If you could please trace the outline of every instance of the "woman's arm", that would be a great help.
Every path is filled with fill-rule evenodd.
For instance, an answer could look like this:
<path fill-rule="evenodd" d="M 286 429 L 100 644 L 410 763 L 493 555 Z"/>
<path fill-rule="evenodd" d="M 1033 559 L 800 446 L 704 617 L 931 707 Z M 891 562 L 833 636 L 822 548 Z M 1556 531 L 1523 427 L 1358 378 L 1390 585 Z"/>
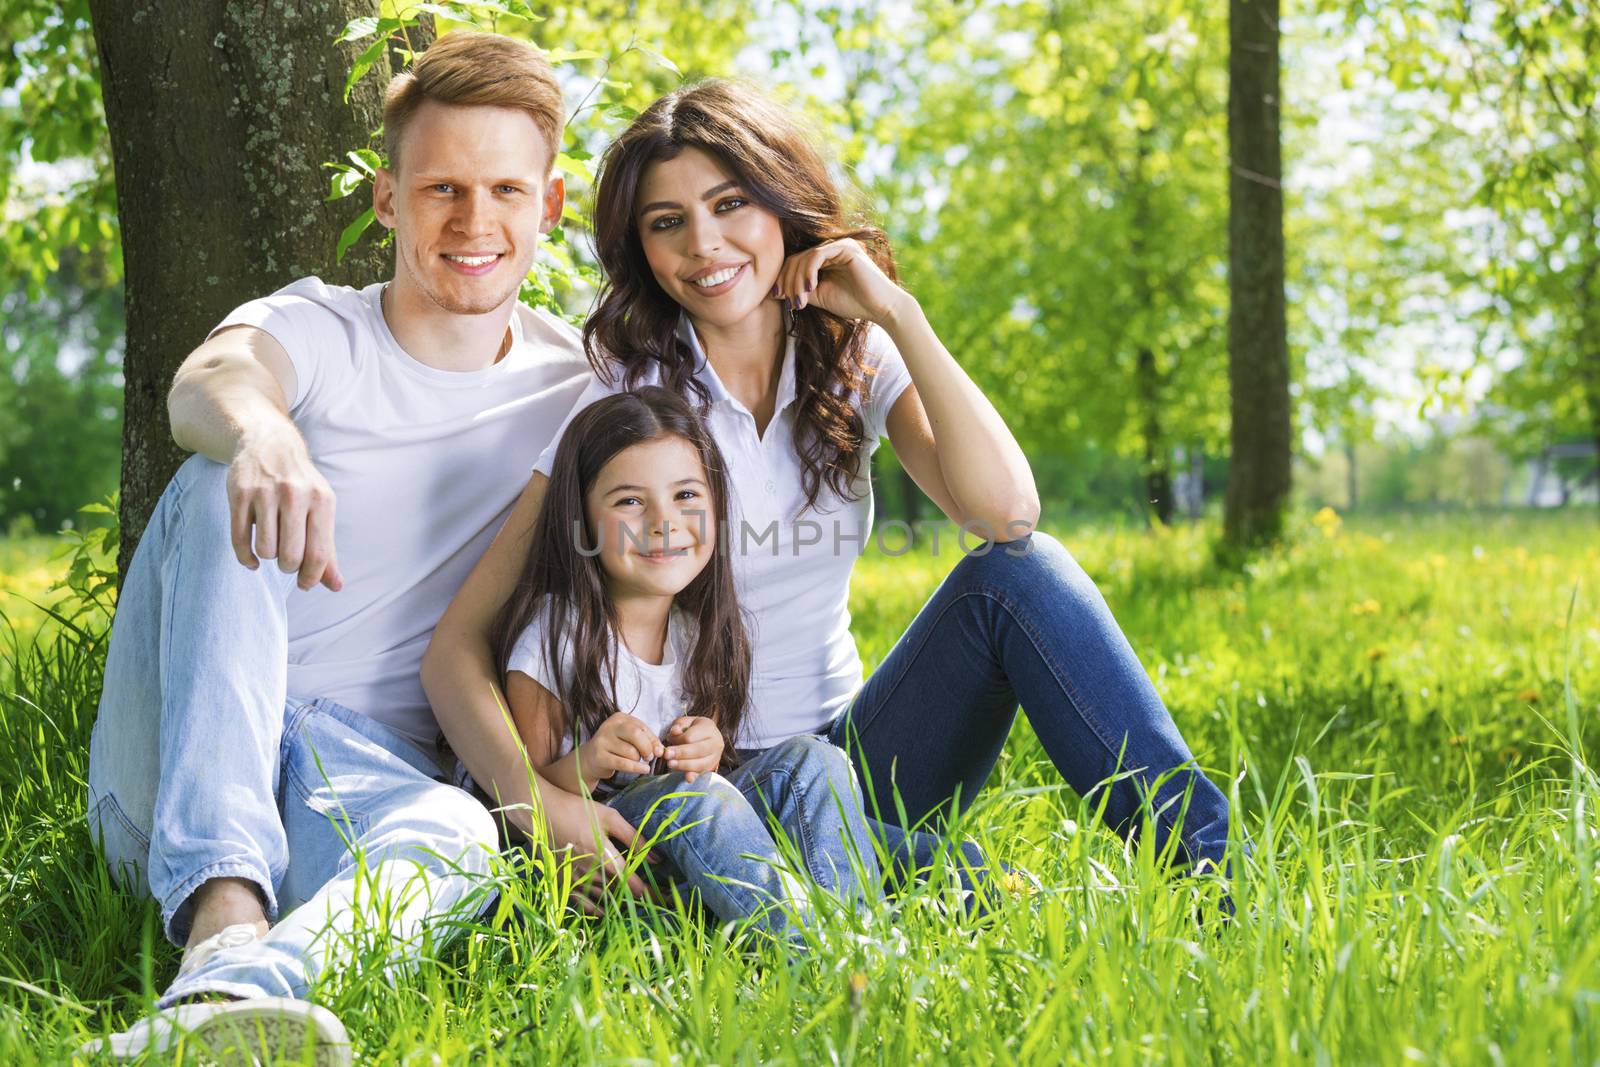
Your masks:
<path fill-rule="evenodd" d="M 847 239 L 824 244 L 789 258 L 779 276 L 780 295 L 791 297 L 798 310 L 812 303 L 842 316 L 869 320 L 885 330 L 903 358 L 913 383 L 890 411 L 887 428 L 897 456 L 919 486 L 954 520 L 1005 542 L 1029 533 L 1039 516 L 1038 494 L 1027 459 L 998 412 L 940 341 L 914 297 L 883 274 L 857 242 Z"/>
<path fill-rule="evenodd" d="M 500 804 L 509 823 L 533 837 L 547 829 L 555 848 L 571 847 L 582 870 L 603 866 L 608 876 L 619 873 L 625 865 L 610 840 L 632 845 L 635 830 L 613 810 L 547 782 L 528 759 L 510 717 L 492 660 L 489 632 L 501 603 L 516 581 L 548 479 L 536 473 L 517 501 L 508 519 L 440 619 L 422 663 L 421 679 L 435 714 L 451 746 L 481 788 Z M 531 816 L 535 789 L 547 825 L 536 829 Z M 632 875 L 627 886 L 638 896 L 647 893 L 642 880 Z"/>

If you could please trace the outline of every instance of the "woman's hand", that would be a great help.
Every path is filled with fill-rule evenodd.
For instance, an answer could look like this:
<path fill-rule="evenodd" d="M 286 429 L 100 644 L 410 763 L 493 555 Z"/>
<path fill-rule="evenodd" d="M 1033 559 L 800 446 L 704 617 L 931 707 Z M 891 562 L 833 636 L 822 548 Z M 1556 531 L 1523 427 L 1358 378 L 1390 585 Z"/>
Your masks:
<path fill-rule="evenodd" d="M 857 240 L 846 238 L 828 242 L 788 257 L 780 269 L 774 293 L 775 298 L 788 299 L 795 311 L 814 305 L 844 318 L 864 319 L 885 327 L 912 296 L 884 274 Z"/>
<path fill-rule="evenodd" d="M 715 772 L 720 765 L 724 746 L 723 735 L 711 719 L 700 716 L 680 716 L 666 730 L 667 738 L 674 743 L 666 749 L 667 766 L 671 770 L 684 772 L 685 783 L 693 783 L 699 774 Z"/>
<path fill-rule="evenodd" d="M 612 809 L 553 787 L 540 790 L 553 850 L 570 852 L 573 868 L 572 902 L 589 914 L 599 914 L 609 887 L 619 884 L 634 896 L 642 899 L 649 896 L 649 890 L 638 874 L 631 872 L 629 858 L 643 846 L 633 827 Z M 645 852 L 647 861 L 655 858 Z M 628 851 L 619 851 L 618 844 Z"/>
<path fill-rule="evenodd" d="M 652 762 L 666 752 L 664 745 L 640 718 L 619 712 L 606 719 L 595 733 L 579 747 L 578 761 L 585 778 L 593 774 L 601 781 L 616 773 L 650 774 Z"/>

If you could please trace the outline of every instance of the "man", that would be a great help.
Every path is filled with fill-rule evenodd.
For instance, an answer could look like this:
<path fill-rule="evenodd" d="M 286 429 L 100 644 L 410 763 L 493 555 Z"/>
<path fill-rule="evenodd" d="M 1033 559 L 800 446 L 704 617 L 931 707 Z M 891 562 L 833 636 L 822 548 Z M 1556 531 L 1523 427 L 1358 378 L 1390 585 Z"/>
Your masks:
<path fill-rule="evenodd" d="M 215 1050 L 238 1045 L 263 1058 L 318 1046 L 318 1062 L 349 1062 L 349 1043 L 337 1018 L 304 1000 L 318 972 L 338 963 L 357 918 L 354 900 L 390 896 L 390 940 L 402 961 L 425 923 L 481 904 L 479 880 L 499 839 L 492 815 L 449 780 L 417 669 L 434 623 L 499 526 L 537 458 L 588 380 L 575 330 L 516 301 L 541 237 L 560 221 L 565 186 L 551 171 L 563 128 L 562 94 L 547 63 L 528 45 L 487 34 L 447 34 L 390 85 L 384 113 L 389 166 L 374 181 L 375 217 L 394 233 L 394 279 L 356 291 L 305 279 L 233 311 L 179 369 L 168 403 L 175 440 L 196 452 L 165 491 L 130 567 L 117 612 L 89 765 L 89 820 L 112 868 L 131 884 L 143 880 L 159 904 L 166 935 L 186 949 L 179 974 L 153 1016 L 105 1043 L 120 1056 L 167 1049 L 181 1036 Z M 619 862 L 605 836 L 631 843 L 632 830 L 612 813 L 536 781 L 555 843 L 587 843 L 585 869 Z M 526 810 L 511 821 L 531 831 Z"/>

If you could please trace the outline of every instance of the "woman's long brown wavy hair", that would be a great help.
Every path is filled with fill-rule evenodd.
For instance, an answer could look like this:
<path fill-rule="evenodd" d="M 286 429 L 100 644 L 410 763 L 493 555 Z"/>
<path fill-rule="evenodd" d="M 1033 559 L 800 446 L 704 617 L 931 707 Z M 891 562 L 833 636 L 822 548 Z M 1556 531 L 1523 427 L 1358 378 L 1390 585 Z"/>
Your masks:
<path fill-rule="evenodd" d="M 795 116 L 750 85 L 718 79 L 680 89 L 652 103 L 602 155 L 594 212 L 596 252 L 605 277 L 595 309 L 584 327 L 585 351 L 597 374 L 609 380 L 619 370 L 624 386 L 635 386 L 651 366 L 659 367 L 661 383 L 682 396 L 694 395 L 704 409 L 710 394 L 695 378 L 691 348 L 678 334 L 681 309 L 656 282 L 641 247 L 636 210 L 639 186 L 647 168 L 693 147 L 715 157 L 741 185 L 745 194 L 780 220 L 786 256 L 841 238 L 856 238 L 891 279 L 896 277 L 891 250 L 882 229 L 847 219 L 842 196 L 812 139 Z M 853 499 L 865 449 L 864 424 L 854 400 L 867 386 L 863 358 L 869 326 L 811 306 L 789 318 L 795 345 L 796 444 L 807 508 L 814 507 L 824 482 L 843 499 Z"/>
<path fill-rule="evenodd" d="M 616 711 L 617 618 L 598 553 L 598 532 L 589 524 L 584 500 L 602 469 L 615 455 L 635 445 L 670 437 L 682 438 L 695 449 L 705 470 L 711 501 L 706 530 L 715 545 L 707 565 L 674 599 L 674 609 L 683 611 L 694 624 L 693 648 L 680 671 L 690 714 L 710 717 L 724 737 L 724 766 L 736 763 L 735 745 L 747 711 L 751 652 L 733 581 L 729 556 L 719 536 L 727 513 L 729 493 L 723 458 L 701 419 L 683 398 L 663 388 L 649 387 L 602 398 L 574 417 L 562 437 L 519 580 L 492 624 L 491 641 L 498 671 L 503 678 L 518 637 L 540 612 L 546 624 L 544 655 L 548 676 L 559 680 L 556 696 L 566 713 L 569 736 L 591 736 Z M 563 670 L 564 652 L 570 651 L 571 670 Z"/>

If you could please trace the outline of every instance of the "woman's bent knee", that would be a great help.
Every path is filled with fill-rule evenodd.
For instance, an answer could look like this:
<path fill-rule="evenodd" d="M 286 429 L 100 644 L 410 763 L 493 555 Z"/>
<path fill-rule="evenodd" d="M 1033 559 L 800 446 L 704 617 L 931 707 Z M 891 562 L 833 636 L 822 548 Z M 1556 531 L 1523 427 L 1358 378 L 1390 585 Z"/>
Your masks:
<path fill-rule="evenodd" d="M 1055 600 L 1064 596 L 1100 599 L 1097 587 L 1065 546 L 1051 535 L 1038 531 L 1016 542 L 988 544 L 980 550 L 965 555 L 946 580 L 961 589 L 999 593 L 1021 598 L 1040 596 Z"/>

